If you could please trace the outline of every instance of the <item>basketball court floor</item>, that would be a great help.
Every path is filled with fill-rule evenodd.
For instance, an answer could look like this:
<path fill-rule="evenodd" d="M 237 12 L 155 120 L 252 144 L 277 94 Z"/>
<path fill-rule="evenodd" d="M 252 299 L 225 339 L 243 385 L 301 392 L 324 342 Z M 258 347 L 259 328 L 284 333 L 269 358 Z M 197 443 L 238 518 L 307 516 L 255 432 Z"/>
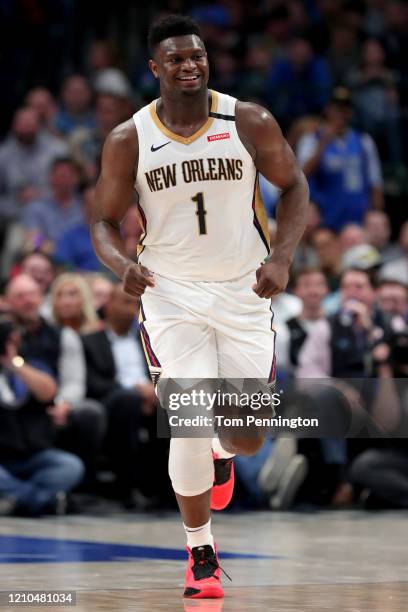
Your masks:
<path fill-rule="evenodd" d="M 232 579 L 230 583 L 224 576 L 225 600 L 183 600 L 181 596 L 186 554 L 183 549 L 184 533 L 176 515 L 113 514 L 109 516 L 75 516 L 34 520 L 11 518 L 0 519 L 0 610 L 26 610 L 28 606 L 7 605 L 4 591 L 30 591 L 59 590 L 76 592 L 76 607 L 36 606 L 34 610 L 117 611 L 140 610 L 145 612 L 167 610 L 175 611 L 244 612 L 254 610 L 285 612 L 402 612 L 408 610 L 408 517 L 406 512 L 367 513 L 360 511 L 343 512 L 218 514 L 213 517 L 214 533 L 221 549 L 220 562 Z"/>

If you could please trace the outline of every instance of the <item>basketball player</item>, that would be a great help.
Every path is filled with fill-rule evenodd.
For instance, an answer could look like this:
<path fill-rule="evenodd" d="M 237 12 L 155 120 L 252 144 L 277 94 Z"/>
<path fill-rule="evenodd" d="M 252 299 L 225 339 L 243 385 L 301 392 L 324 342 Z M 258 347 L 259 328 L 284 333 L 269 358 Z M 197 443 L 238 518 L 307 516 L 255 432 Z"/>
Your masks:
<path fill-rule="evenodd" d="M 111 133 L 104 146 L 101 174 L 97 185 L 96 212 L 92 227 L 93 242 L 99 259 L 122 279 L 125 292 L 141 298 L 141 333 L 152 374 L 170 378 L 274 378 L 274 334 L 271 327 L 270 298 L 285 289 L 294 252 L 306 225 L 308 198 L 307 183 L 276 122 L 267 110 L 255 104 L 241 102 L 227 95 L 208 90 L 209 69 L 206 51 L 197 24 L 189 18 L 177 15 L 166 17 L 152 26 L 149 33 L 150 69 L 160 83 L 160 98 L 142 109 Z M 223 509 L 231 499 L 233 484 L 233 458 L 236 453 L 255 454 L 264 441 L 262 437 L 229 436 L 224 438 L 173 438 L 170 445 L 169 472 L 186 530 L 189 557 L 183 596 L 192 598 L 223 597 L 218 559 L 211 531 L 210 509 Z M 120 224 L 133 200 L 134 190 L 138 193 L 140 211 L 145 231 L 137 263 L 130 260 L 121 237 Z M 266 218 L 259 195 L 258 172 L 282 190 L 277 216 L 277 235 L 274 250 L 270 256 Z"/>

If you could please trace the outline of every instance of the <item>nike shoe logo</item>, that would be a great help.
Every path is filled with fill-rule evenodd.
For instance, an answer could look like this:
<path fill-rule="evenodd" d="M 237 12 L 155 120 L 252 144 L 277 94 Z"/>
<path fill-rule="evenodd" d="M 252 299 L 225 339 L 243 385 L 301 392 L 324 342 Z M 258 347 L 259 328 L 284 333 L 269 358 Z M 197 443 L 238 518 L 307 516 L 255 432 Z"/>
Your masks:
<path fill-rule="evenodd" d="M 151 145 L 151 152 L 154 152 L 160 149 L 168 144 L 170 144 L 171 141 L 169 141 L 159 146 L 155 147 L 153 146 L 155 145 Z"/>

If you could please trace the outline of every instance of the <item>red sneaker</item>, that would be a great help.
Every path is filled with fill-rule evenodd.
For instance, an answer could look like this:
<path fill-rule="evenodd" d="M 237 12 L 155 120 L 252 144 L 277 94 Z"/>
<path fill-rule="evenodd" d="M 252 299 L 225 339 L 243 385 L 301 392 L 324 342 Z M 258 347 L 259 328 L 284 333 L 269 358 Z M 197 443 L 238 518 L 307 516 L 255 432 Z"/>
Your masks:
<path fill-rule="evenodd" d="M 213 452 L 214 468 L 214 481 L 211 494 L 211 510 L 221 510 L 227 507 L 231 500 L 233 494 L 235 477 L 234 476 L 234 457 L 227 459 L 218 458 L 217 454 Z"/>
<path fill-rule="evenodd" d="M 222 598 L 224 594 L 221 584 L 220 573 L 220 567 L 218 562 L 217 549 L 215 545 L 215 552 L 209 544 L 204 546 L 194 547 L 191 550 L 188 546 L 186 549 L 189 555 L 185 578 L 184 592 L 183 596 L 191 599 L 214 598 Z"/>

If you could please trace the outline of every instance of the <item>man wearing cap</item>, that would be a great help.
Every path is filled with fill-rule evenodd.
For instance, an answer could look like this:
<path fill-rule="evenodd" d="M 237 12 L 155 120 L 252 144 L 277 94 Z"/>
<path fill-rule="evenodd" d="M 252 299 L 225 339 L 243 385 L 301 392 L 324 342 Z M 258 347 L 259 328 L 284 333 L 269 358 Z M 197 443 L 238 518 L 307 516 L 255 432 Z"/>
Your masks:
<path fill-rule="evenodd" d="M 369 134 L 363 134 L 350 127 L 352 109 L 349 91 L 341 86 L 334 90 L 332 97 L 325 110 L 325 122 L 316 133 L 304 135 L 299 141 L 297 153 L 302 168 L 309 180 L 311 191 L 311 199 L 318 204 L 322 217 L 322 224 L 338 232 L 345 225 L 351 223 L 362 224 L 365 212 L 371 208 L 381 209 L 383 204 L 382 175 L 376 146 Z"/>

